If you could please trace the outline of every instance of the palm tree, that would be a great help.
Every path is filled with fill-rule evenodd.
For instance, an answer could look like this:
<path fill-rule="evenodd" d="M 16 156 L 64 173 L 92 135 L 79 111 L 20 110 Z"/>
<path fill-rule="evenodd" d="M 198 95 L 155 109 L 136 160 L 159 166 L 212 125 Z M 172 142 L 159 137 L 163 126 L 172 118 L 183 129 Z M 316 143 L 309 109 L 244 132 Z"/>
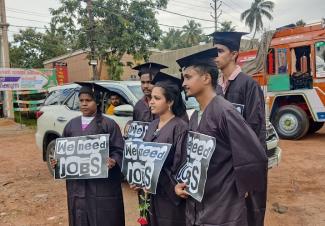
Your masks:
<path fill-rule="evenodd" d="M 166 32 L 164 36 L 162 36 L 159 46 L 160 49 L 169 49 L 173 50 L 181 48 L 185 47 L 184 46 L 184 45 L 182 37 L 182 31 L 177 29 L 172 28 L 167 32 Z"/>
<path fill-rule="evenodd" d="M 273 11 L 275 3 L 271 1 L 259 0 L 254 0 L 254 2 L 252 3 L 250 8 L 246 10 L 242 13 L 240 18 L 242 21 L 245 20 L 245 25 L 248 26 L 251 32 L 252 32 L 253 28 L 254 30 L 253 40 L 257 32 L 262 31 L 263 27 L 263 22 L 262 17 L 264 16 L 270 20 L 274 19 L 271 13 Z"/>
<path fill-rule="evenodd" d="M 184 34 L 183 33 L 184 42 L 185 42 L 187 46 L 191 46 L 198 45 L 200 42 L 202 38 L 202 32 L 201 25 L 200 23 L 196 23 L 194 20 L 190 20 L 189 22 L 188 20 L 188 24 L 183 26 L 183 30 Z"/>
<path fill-rule="evenodd" d="M 234 26 L 232 25 L 232 21 L 223 21 L 221 24 L 221 29 L 220 27 L 219 31 L 224 32 L 234 32 L 236 30 L 236 26 Z"/>

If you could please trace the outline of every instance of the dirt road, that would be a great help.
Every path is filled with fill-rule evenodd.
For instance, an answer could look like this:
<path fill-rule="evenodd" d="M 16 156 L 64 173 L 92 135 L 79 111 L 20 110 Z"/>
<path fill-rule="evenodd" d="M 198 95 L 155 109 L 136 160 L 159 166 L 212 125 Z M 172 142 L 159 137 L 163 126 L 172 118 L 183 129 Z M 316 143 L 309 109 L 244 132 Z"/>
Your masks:
<path fill-rule="evenodd" d="M 34 131 L 26 129 L 21 130 L 19 126 L 6 121 L 0 121 L 0 226 L 20 226 L 67 225 L 67 215 L 65 183 L 55 181 L 50 177 L 45 163 L 41 161 L 41 154 L 35 144 Z M 266 222 L 266 226 L 321 226 L 325 224 L 325 127 L 318 133 L 310 136 L 300 141 L 280 141 L 283 152 L 282 162 L 278 168 L 272 169 L 269 173 L 269 192 Z M 137 226 L 136 220 L 138 215 L 136 194 L 128 189 L 127 184 L 123 186 L 127 226 Z"/>

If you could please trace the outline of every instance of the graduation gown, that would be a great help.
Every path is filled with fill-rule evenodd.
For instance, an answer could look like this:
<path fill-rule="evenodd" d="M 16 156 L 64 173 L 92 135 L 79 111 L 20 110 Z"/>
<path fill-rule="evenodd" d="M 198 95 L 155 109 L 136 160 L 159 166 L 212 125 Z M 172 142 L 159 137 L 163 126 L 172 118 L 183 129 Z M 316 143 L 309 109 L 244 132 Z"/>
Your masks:
<path fill-rule="evenodd" d="M 182 119 L 178 117 L 174 117 L 158 132 L 156 132 L 159 123 L 159 119 L 154 120 L 149 126 L 147 133 L 143 140 L 148 142 L 167 143 L 172 144 L 172 146 L 161 171 L 158 182 L 156 194 L 150 194 L 150 211 L 149 218 L 150 226 L 185 226 L 185 201 L 176 195 L 174 191 L 174 188 L 177 183 L 175 179 L 177 171 L 181 165 L 183 159 L 186 159 L 186 143 L 188 124 Z"/>
<path fill-rule="evenodd" d="M 152 122 L 155 118 L 155 117 L 151 112 L 148 103 L 146 102 L 145 95 L 143 98 L 138 101 L 134 107 L 133 114 L 133 121 L 150 122 Z"/>
<path fill-rule="evenodd" d="M 229 81 L 230 83 L 224 95 L 222 89 L 219 85 L 217 88 L 217 93 L 224 96 L 229 102 L 244 105 L 243 116 L 246 121 L 254 131 L 258 137 L 262 145 L 266 148 L 266 133 L 265 110 L 265 106 L 264 95 L 262 90 L 258 83 L 249 76 L 241 72 L 236 78 L 235 80 Z M 255 192 L 250 193 L 246 200 L 248 212 L 248 220 L 250 226 L 260 226 L 264 225 L 264 219 L 266 206 L 267 194 L 267 182 L 266 184 L 265 190 L 261 192 L 253 191 Z"/>
<path fill-rule="evenodd" d="M 222 96 L 231 103 L 239 104 L 244 105 L 243 116 L 246 121 L 257 135 L 262 145 L 266 147 L 266 134 L 265 111 L 265 106 L 264 95 L 262 90 L 258 83 L 249 76 L 242 72 L 238 74 L 235 80 L 231 80 L 224 95 L 221 86 L 217 85 L 217 94 Z"/>
<path fill-rule="evenodd" d="M 199 225 L 202 226 L 247 226 L 247 221 L 245 199 L 245 193 L 254 190 L 263 190 L 265 186 L 265 181 L 267 157 L 263 148 L 259 140 L 253 131 L 233 106 L 233 105 L 220 96 L 216 96 L 208 105 L 202 115 L 200 123 L 198 125 L 198 111 L 194 112 L 189 124 L 190 130 L 211 136 L 216 137 L 216 148 L 211 158 L 207 174 L 204 196 L 201 203 L 190 197 L 187 200 L 186 212 L 187 220 L 187 226 Z"/>
<path fill-rule="evenodd" d="M 102 134 L 110 134 L 109 141 L 110 157 L 116 160 L 116 166 L 109 170 L 109 175 L 107 179 L 95 179 L 67 180 L 66 183 L 68 204 L 69 226 L 124 226 L 124 209 L 121 184 L 120 168 L 123 154 L 124 142 L 118 125 L 113 120 L 103 116 L 101 123 L 100 122 L 101 127 L 99 129 L 95 118 L 84 131 L 81 128 L 81 115 L 71 120 L 66 126 L 63 133 L 63 137 L 69 137 Z"/>

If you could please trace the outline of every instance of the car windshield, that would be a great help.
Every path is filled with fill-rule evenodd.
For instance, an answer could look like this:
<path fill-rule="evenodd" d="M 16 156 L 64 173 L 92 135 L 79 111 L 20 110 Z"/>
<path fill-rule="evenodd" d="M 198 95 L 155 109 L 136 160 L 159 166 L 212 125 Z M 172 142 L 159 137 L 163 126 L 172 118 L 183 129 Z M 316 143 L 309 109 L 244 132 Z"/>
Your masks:
<path fill-rule="evenodd" d="M 62 104 L 67 97 L 72 93 L 73 89 L 74 88 L 69 88 L 65 89 L 59 89 L 51 92 L 46 99 L 43 105 L 46 106 L 53 105 Z"/>
<path fill-rule="evenodd" d="M 144 94 L 143 93 L 140 85 L 129 85 L 128 87 L 129 89 L 138 100 L 140 100 L 143 96 Z"/>

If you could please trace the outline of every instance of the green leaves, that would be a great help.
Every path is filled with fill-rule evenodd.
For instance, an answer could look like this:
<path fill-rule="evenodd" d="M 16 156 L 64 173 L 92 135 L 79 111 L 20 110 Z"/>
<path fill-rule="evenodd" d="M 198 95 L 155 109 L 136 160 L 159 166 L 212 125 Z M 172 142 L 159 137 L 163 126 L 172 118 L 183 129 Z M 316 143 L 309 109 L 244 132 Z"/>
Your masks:
<path fill-rule="evenodd" d="M 232 21 L 223 21 L 221 24 L 221 28 L 219 29 L 218 30 L 222 32 L 234 32 L 236 30 L 236 26 L 234 26 L 232 25 Z"/>
<path fill-rule="evenodd" d="M 189 20 L 187 25 L 183 26 L 182 30 L 172 28 L 161 38 L 159 46 L 160 49 L 173 49 L 171 50 L 189 47 L 197 45 L 202 41 L 206 41 L 206 37 L 203 33 L 200 23 L 197 23 L 193 20 Z"/>
<path fill-rule="evenodd" d="M 14 41 L 10 43 L 10 55 L 11 67 L 28 68 L 43 68 L 43 61 L 66 53 L 67 49 L 65 45 L 64 37 L 59 35 L 51 26 L 45 33 L 38 32 L 34 29 L 29 28 L 25 30 L 20 30 L 19 34 L 14 35 Z"/>
<path fill-rule="evenodd" d="M 240 18 L 241 20 L 245 20 L 245 25 L 249 27 L 250 31 L 254 30 L 254 34 L 253 39 L 255 36 L 256 32 L 258 32 L 262 30 L 264 26 L 263 27 L 263 22 L 262 18 L 263 16 L 270 20 L 274 19 L 271 13 L 273 11 L 275 3 L 271 1 L 259 0 L 255 0 L 252 3 L 250 8 L 246 10 L 242 13 Z"/>
<path fill-rule="evenodd" d="M 12 53 L 14 57 L 19 57 L 20 61 L 13 59 L 14 64 L 24 67 L 43 67 L 42 62 L 48 59 L 65 53 L 69 50 L 88 49 L 90 46 L 89 31 L 94 30 L 91 34 L 94 38 L 95 52 L 96 57 L 107 64 L 110 78 L 118 80 L 123 72 L 123 66 L 120 61 L 124 53 L 132 54 L 138 59 L 148 59 L 150 54 L 149 49 L 157 46 L 161 35 L 161 31 L 156 18 L 155 19 L 156 8 L 166 8 L 168 0 L 92 0 L 92 9 L 94 17 L 94 26 L 92 30 L 89 24 L 88 14 L 85 2 L 80 0 L 60 0 L 60 6 L 56 9 L 50 9 L 52 16 L 51 23 L 45 34 L 34 31 L 34 33 L 29 35 L 22 34 L 21 39 L 12 43 Z M 28 62 L 31 56 L 32 62 Z"/>
<path fill-rule="evenodd" d="M 141 201 L 139 205 L 140 216 L 142 217 L 146 217 L 148 212 L 149 214 L 150 212 L 149 210 L 150 206 L 150 198 L 149 200 L 148 195 L 146 192 L 144 195 L 140 195 L 140 197 Z"/>

